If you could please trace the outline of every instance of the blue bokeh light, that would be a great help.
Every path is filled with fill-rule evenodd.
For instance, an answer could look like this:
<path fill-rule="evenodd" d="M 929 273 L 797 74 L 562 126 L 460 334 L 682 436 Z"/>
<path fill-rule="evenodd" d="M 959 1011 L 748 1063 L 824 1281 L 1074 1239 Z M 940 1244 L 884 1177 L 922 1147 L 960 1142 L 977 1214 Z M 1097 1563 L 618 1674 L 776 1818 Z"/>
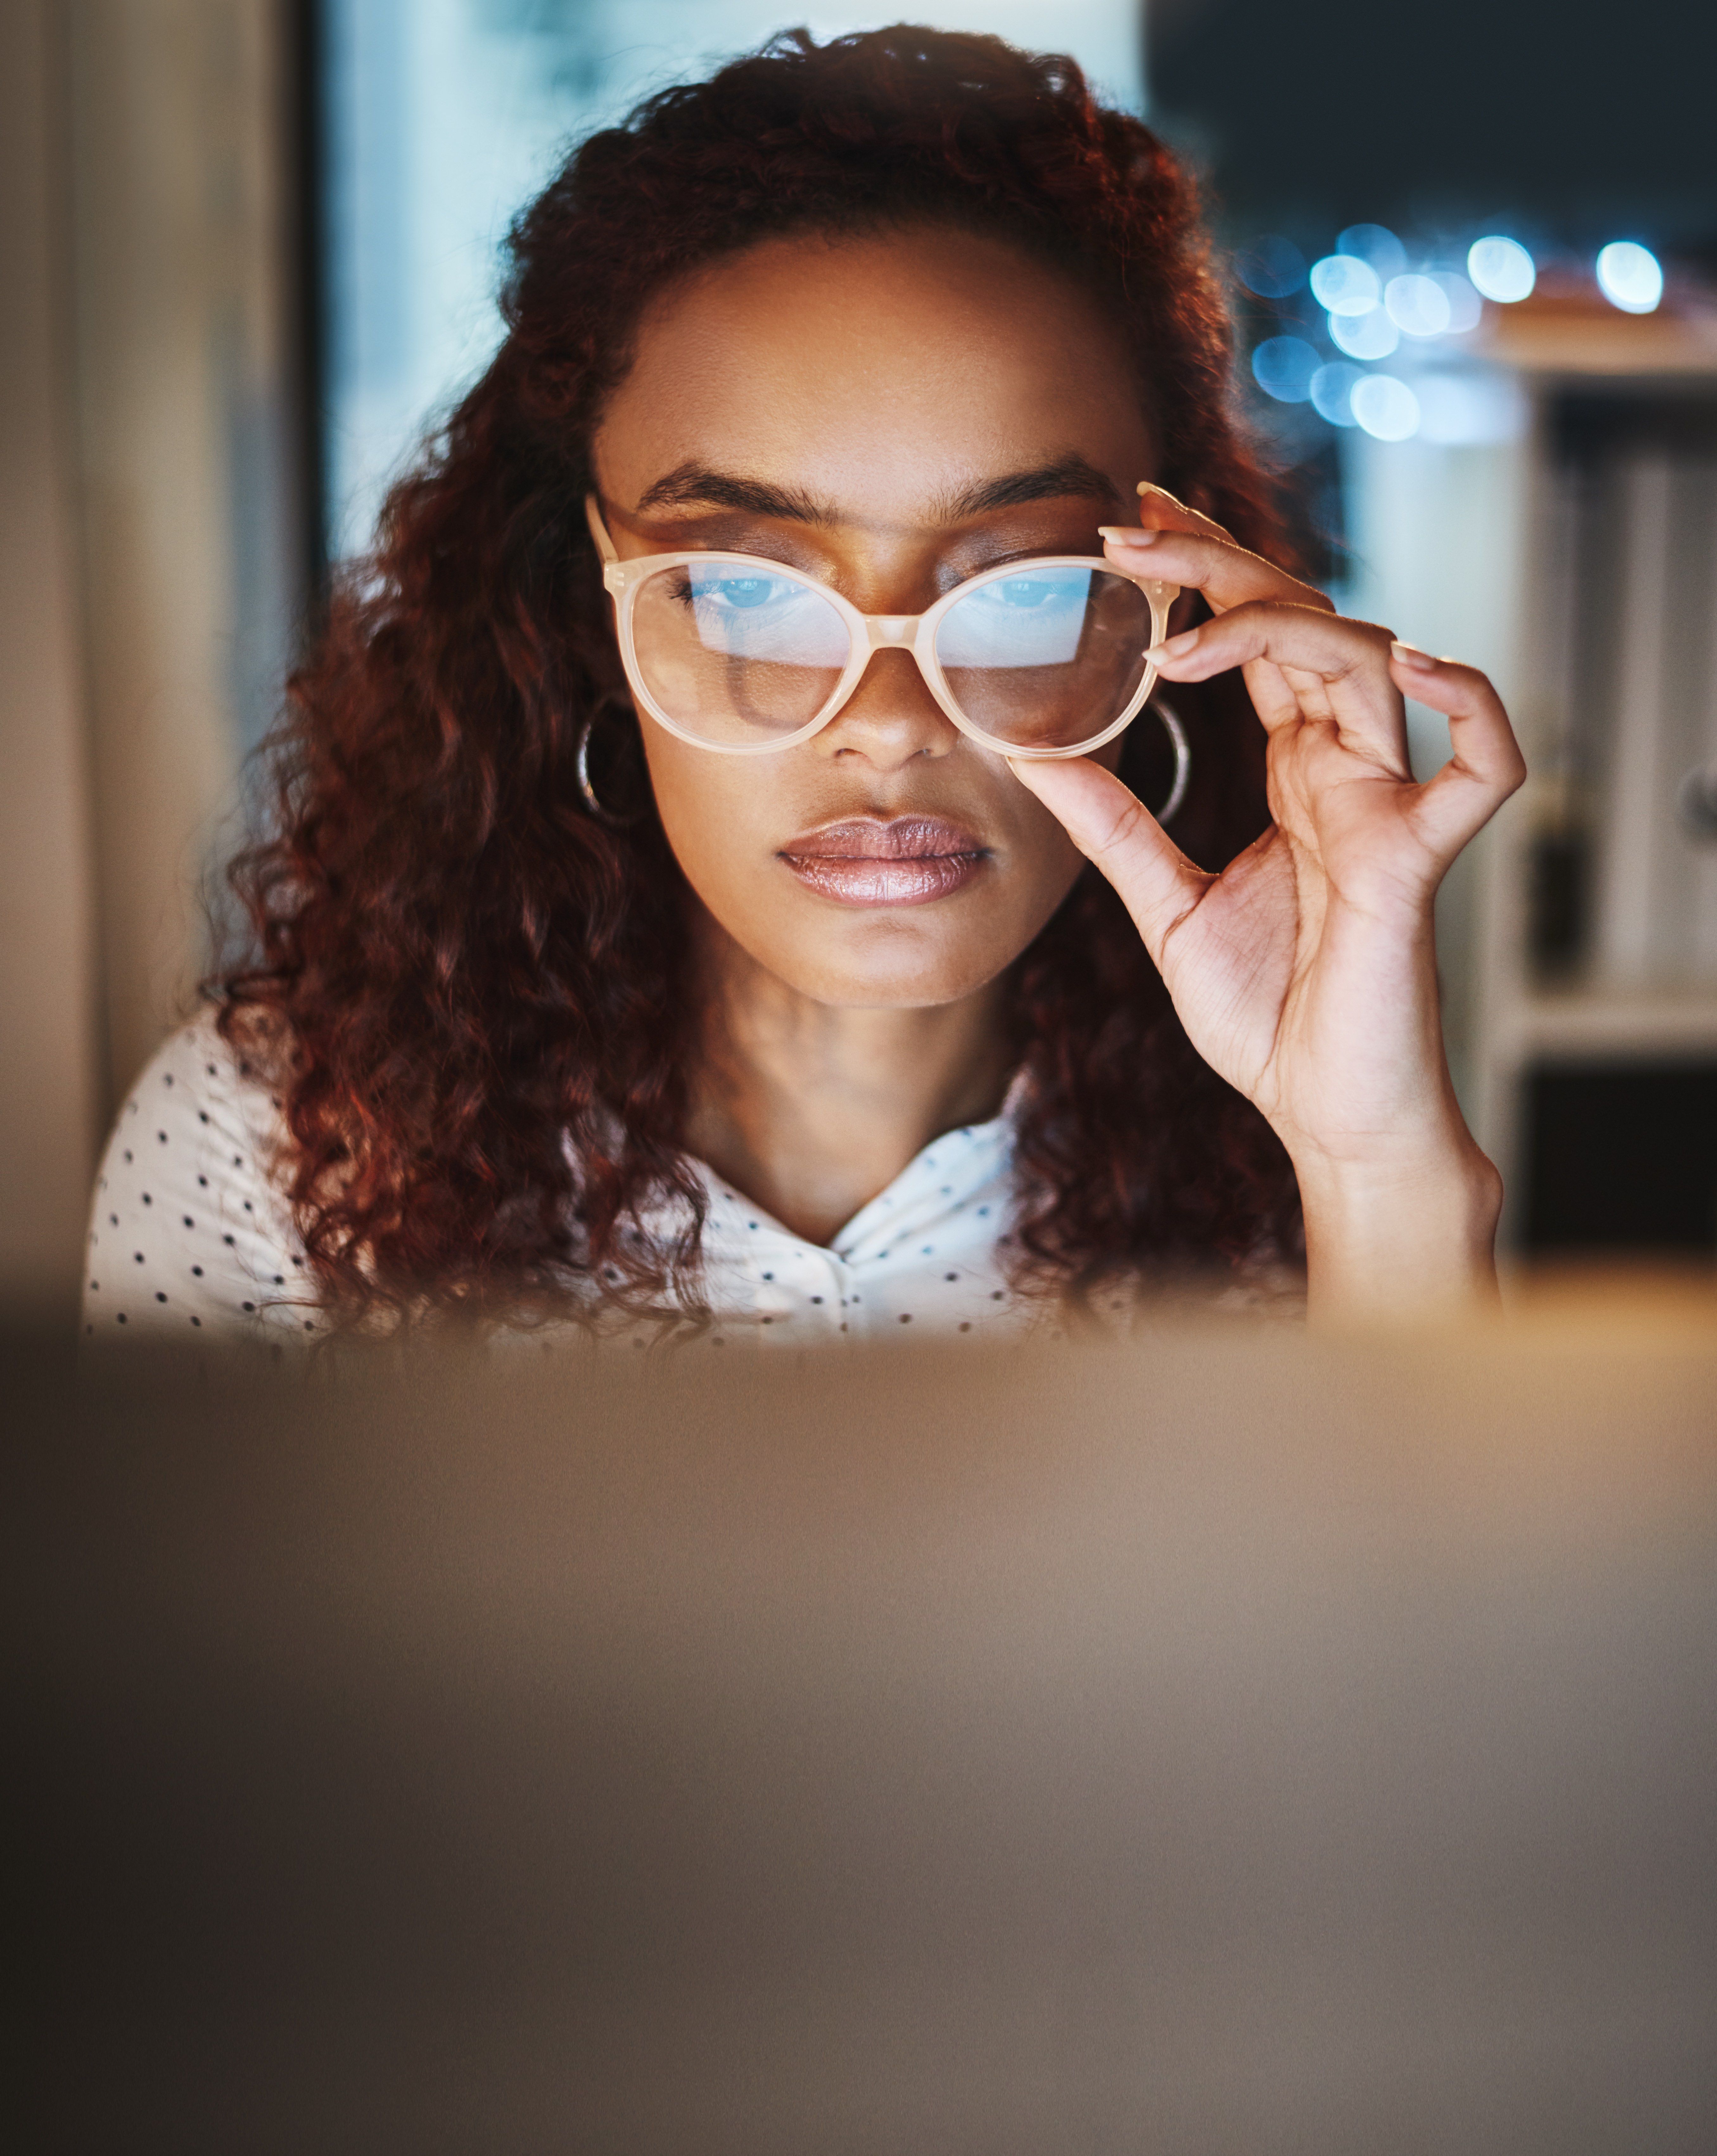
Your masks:
<path fill-rule="evenodd" d="M 1612 242 L 1600 251 L 1596 264 L 1597 280 L 1606 299 L 1621 311 L 1643 315 L 1654 311 L 1662 299 L 1664 280 L 1661 266 L 1651 251 L 1635 242 Z"/>
<path fill-rule="evenodd" d="M 1405 335 L 1422 338 L 1440 336 L 1447 331 L 1451 311 L 1448 296 L 1435 279 L 1427 275 L 1411 274 L 1391 278 L 1385 290 L 1385 305 L 1391 319 Z"/>
<path fill-rule="evenodd" d="M 1245 289 L 1257 297 L 1271 300 L 1285 299 L 1305 286 L 1308 269 L 1302 252 L 1292 241 L 1279 234 L 1265 234 L 1236 253 L 1234 261 L 1235 275 Z"/>
<path fill-rule="evenodd" d="M 1407 267 L 1407 254 L 1401 240 L 1390 229 L 1376 223 L 1361 223 L 1347 228 L 1338 235 L 1336 253 L 1364 260 L 1374 271 L 1381 285 L 1404 272 Z"/>
<path fill-rule="evenodd" d="M 1374 361 L 1390 357 L 1399 346 L 1401 332 L 1380 305 L 1360 316 L 1329 316 L 1328 333 L 1337 348 L 1355 360 Z"/>
<path fill-rule="evenodd" d="M 1329 423 L 1338 427 L 1350 428 L 1358 424 L 1352 408 L 1351 397 L 1355 385 L 1365 377 L 1362 368 L 1349 362 L 1338 362 L 1320 367 L 1311 379 L 1310 400 L 1316 412 Z"/>
<path fill-rule="evenodd" d="M 1396 442 L 1410 439 L 1418 429 L 1421 417 L 1418 400 L 1410 387 L 1397 377 L 1386 374 L 1366 373 L 1350 387 L 1349 399 L 1355 420 L 1365 433 L 1384 442 Z"/>
<path fill-rule="evenodd" d="M 1435 272 L 1434 281 L 1442 289 L 1448 304 L 1447 334 L 1462 336 L 1478 327 L 1483 316 L 1483 305 L 1478 294 L 1468 279 L 1455 272 Z"/>
<path fill-rule="evenodd" d="M 1356 256 L 1338 254 L 1323 258 L 1311 268 L 1309 280 L 1313 296 L 1329 313 L 1337 316 L 1360 316 L 1378 305 L 1382 292 L 1380 280 L 1370 264 Z"/>
<path fill-rule="evenodd" d="M 1293 336 L 1277 336 L 1261 341 L 1252 354 L 1252 365 L 1255 379 L 1266 393 L 1280 403 L 1301 403 L 1310 398 L 1312 381 L 1320 365 L 1319 353 L 1307 341 Z"/>
<path fill-rule="evenodd" d="M 1492 234 L 1476 239 L 1468 253 L 1468 273 L 1474 287 L 1483 298 L 1503 304 L 1516 304 L 1530 295 L 1536 281 L 1536 268 L 1529 251 L 1519 242 L 1505 235 Z"/>

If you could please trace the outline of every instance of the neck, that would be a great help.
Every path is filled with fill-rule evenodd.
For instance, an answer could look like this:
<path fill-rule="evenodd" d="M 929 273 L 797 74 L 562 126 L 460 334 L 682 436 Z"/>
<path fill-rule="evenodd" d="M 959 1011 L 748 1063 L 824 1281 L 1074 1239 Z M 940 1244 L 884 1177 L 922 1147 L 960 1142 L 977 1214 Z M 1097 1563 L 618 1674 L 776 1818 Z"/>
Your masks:
<path fill-rule="evenodd" d="M 805 1240 L 824 1245 L 939 1134 L 996 1113 L 1007 1083 L 1009 1060 L 1004 1024 L 1005 987 L 1000 980 L 956 1004 L 920 1009 L 832 1007 L 800 993 L 758 964 L 706 915 L 698 926 L 707 1007 L 686 1127 L 687 1148 Z"/>

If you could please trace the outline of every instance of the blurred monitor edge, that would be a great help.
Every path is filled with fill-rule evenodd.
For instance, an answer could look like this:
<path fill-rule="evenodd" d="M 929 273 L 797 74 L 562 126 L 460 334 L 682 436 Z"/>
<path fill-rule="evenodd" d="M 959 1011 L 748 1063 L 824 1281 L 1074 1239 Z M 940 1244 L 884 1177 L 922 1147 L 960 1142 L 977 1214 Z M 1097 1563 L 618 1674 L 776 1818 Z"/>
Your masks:
<path fill-rule="evenodd" d="M 1279 1329 L 1164 1324 L 1135 1345 L 980 1356 L 919 1348 L 806 1364 L 795 1356 L 358 1358 L 290 1386 L 209 1366 L 179 1382 L 137 1361 L 69 1390 L 62 1362 L 10 1342 L 6 1650 L 28 1997 L 12 2110 L 45 2122 L 29 2148 L 290 2151 L 1637 2151 L 1704 2156 L 1717 2134 L 1717 1347 L 1708 1304 L 1570 1296 L 1514 1325 L 1330 1343 Z"/>

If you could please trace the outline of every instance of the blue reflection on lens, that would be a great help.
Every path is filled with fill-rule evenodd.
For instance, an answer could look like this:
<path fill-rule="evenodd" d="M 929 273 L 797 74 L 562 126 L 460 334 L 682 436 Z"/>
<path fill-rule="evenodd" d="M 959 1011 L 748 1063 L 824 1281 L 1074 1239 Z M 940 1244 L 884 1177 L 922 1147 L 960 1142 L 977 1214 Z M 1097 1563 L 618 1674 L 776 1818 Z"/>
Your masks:
<path fill-rule="evenodd" d="M 1033 570 L 1029 576 L 1000 578 L 977 586 L 952 605 L 936 632 L 936 654 L 945 668 L 1006 668 L 1066 665 L 1077 655 L 1093 573 L 1085 569 L 1058 567 Z"/>
<path fill-rule="evenodd" d="M 702 588 L 700 596 L 707 598 L 717 598 L 725 605 L 745 608 L 758 607 L 779 596 L 779 585 L 778 580 L 754 577 L 751 578 L 724 578 Z"/>
<path fill-rule="evenodd" d="M 770 575 L 761 569 L 737 569 L 733 564 L 693 564 L 686 565 L 678 595 L 689 604 L 702 644 L 709 650 L 750 660 L 805 666 L 843 666 L 850 649 L 848 633 L 842 618 L 815 588 L 791 577 Z"/>

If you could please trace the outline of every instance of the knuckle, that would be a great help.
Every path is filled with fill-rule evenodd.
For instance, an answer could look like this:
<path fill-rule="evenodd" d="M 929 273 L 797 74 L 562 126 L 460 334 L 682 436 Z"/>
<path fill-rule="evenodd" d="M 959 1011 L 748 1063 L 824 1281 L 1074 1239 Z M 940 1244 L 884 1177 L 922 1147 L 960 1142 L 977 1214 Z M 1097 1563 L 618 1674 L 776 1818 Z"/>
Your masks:
<path fill-rule="evenodd" d="M 1326 615 L 1334 615 L 1339 612 L 1333 600 L 1317 587 L 1283 570 L 1272 569 L 1272 574 L 1278 585 L 1283 603 Z"/>
<path fill-rule="evenodd" d="M 1091 850 L 1091 858 L 1098 860 L 1128 849 L 1141 831 L 1145 814 L 1141 803 L 1130 793 L 1123 802 L 1117 803 L 1113 818 L 1105 834 L 1094 844 Z"/>

